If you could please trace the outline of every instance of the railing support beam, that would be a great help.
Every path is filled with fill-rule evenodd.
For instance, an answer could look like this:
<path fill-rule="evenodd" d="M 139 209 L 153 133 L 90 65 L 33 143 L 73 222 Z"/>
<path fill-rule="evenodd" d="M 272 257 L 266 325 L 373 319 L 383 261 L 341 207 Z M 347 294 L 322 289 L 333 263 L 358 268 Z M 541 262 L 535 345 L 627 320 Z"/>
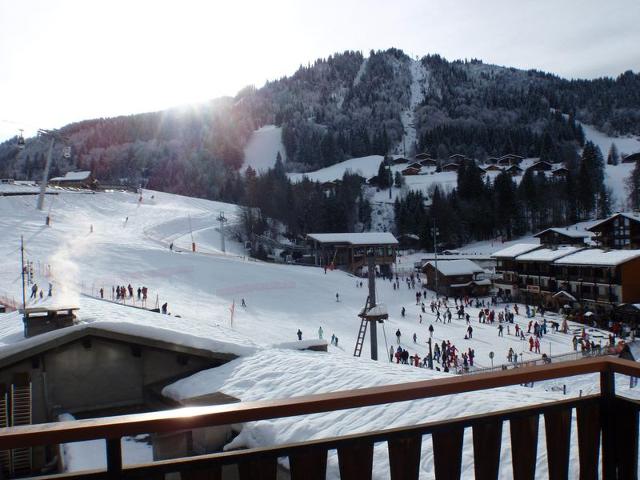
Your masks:
<path fill-rule="evenodd" d="M 614 410 L 615 390 L 615 377 L 612 369 L 608 368 L 600 373 L 600 400 L 602 431 L 602 475 L 605 480 L 615 479 L 617 474 L 616 462 L 615 439 L 615 414 Z"/>
<path fill-rule="evenodd" d="M 122 475 L 122 460 L 121 439 L 119 438 L 110 438 L 106 439 L 106 448 L 107 472 L 108 478 L 113 480 L 120 479 Z"/>

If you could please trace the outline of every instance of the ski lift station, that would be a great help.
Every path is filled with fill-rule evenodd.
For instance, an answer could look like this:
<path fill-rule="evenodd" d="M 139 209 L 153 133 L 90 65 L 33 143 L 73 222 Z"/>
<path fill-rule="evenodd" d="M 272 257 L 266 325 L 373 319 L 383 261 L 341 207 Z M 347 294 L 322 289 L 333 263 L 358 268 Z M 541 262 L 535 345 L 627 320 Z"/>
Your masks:
<path fill-rule="evenodd" d="M 391 266 L 395 261 L 399 242 L 390 232 L 366 232 L 364 233 L 315 233 L 307 235 L 307 239 L 313 250 L 315 265 L 330 268 L 340 268 L 352 273 L 359 273 L 367 263 L 367 252 L 372 251 L 375 257 L 374 263 L 380 267 L 382 273 L 387 274 L 391 272 Z"/>

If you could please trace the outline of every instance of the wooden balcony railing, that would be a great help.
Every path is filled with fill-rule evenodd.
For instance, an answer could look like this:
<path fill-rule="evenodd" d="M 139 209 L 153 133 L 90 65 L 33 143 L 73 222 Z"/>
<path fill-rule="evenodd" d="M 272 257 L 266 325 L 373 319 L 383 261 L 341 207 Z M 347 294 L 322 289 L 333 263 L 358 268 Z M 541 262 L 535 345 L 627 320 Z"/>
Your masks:
<path fill-rule="evenodd" d="M 220 479 L 222 465 L 237 464 L 240 479 L 276 479 L 278 458 L 289 457 L 291 478 L 308 480 L 325 479 L 328 450 L 337 450 L 341 479 L 371 479 L 374 443 L 388 443 L 391 479 L 417 479 L 420 467 L 422 436 L 432 434 L 435 475 L 437 479 L 458 479 L 461 475 L 463 436 L 466 428 L 472 430 L 475 479 L 494 479 L 498 477 L 503 424 L 508 420 L 511 440 L 513 479 L 534 479 L 538 452 L 539 416 L 543 415 L 549 479 L 567 479 L 569 474 L 570 449 L 577 448 L 579 453 L 579 479 L 606 478 L 638 478 L 638 420 L 639 402 L 617 396 L 615 392 L 615 374 L 640 377 L 640 364 L 606 356 L 543 366 L 536 366 L 500 372 L 441 379 L 269 401 L 248 402 L 219 406 L 190 408 L 123 416 L 0 429 L 0 450 L 94 439 L 105 439 L 107 449 L 107 470 L 44 476 L 36 478 L 91 479 L 161 479 L 165 473 L 179 472 L 187 479 Z M 600 394 L 479 415 L 313 441 L 159 461 L 144 465 L 122 466 L 121 437 L 144 433 L 182 431 L 188 429 L 310 414 L 441 396 L 593 373 L 599 373 Z M 577 445 L 571 445 L 571 428 L 574 409 L 577 426 Z"/>

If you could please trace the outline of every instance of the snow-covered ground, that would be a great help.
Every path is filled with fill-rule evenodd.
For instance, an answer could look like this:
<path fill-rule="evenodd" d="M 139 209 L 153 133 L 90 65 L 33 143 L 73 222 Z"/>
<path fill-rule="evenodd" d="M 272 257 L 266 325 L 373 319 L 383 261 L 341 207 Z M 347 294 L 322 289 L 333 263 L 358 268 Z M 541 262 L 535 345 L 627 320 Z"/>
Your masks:
<path fill-rule="evenodd" d="M 279 151 L 283 162 L 286 162 L 286 153 L 281 138 L 282 129 L 274 125 L 266 125 L 253 132 L 251 137 L 244 150 L 244 160 L 243 169 L 250 166 L 257 171 L 264 171 L 274 166 Z"/>
<path fill-rule="evenodd" d="M 202 382 L 203 388 L 217 388 L 236 393 L 244 400 L 257 399 L 271 388 L 269 398 L 428 378 L 443 374 L 390 363 L 385 352 L 397 344 L 395 332 L 401 330 L 400 344 L 413 355 L 426 356 L 429 324 L 433 324 L 435 341 L 449 340 L 462 351 L 474 348 L 477 366 L 490 366 L 489 352 L 494 352 L 496 364 L 505 360 L 509 347 L 522 354 L 525 360 L 541 357 L 528 351 L 511 329 L 499 338 L 496 326 L 477 323 L 478 309 L 468 308 L 474 327 L 473 340 L 465 340 L 466 323 L 453 317 L 452 323 L 435 323 L 427 302 L 425 314 L 416 303 L 415 291 L 402 282 L 397 291 L 388 280 L 377 282 L 377 298 L 386 305 L 391 316 L 379 333 L 380 362 L 369 362 L 368 338 L 360 360 L 351 356 L 361 321 L 357 316 L 367 298 L 367 290 L 358 286 L 361 280 L 340 271 L 324 271 L 318 268 L 256 262 L 239 255 L 220 253 L 215 220 L 222 210 L 231 222 L 237 217 L 236 206 L 145 190 L 140 203 L 136 194 L 118 192 L 83 194 L 62 191 L 56 196 L 46 197 L 45 213 L 51 208 L 51 227 L 43 225 L 46 214 L 35 209 L 36 196 L 0 197 L 0 256 L 3 260 L 0 276 L 0 297 L 20 299 L 20 236 L 24 236 L 27 261 L 33 261 L 36 284 L 46 289 L 50 281 L 53 285 L 53 298 L 29 301 L 30 306 L 48 303 L 78 305 L 81 324 L 128 330 L 214 349 L 226 348 L 244 357 L 229 367 L 223 367 Z M 298 440 L 336 433 L 410 423 L 419 414 L 421 421 L 514 406 L 526 400 L 537 401 L 556 398 L 542 389 L 514 387 L 493 393 L 491 403 L 479 395 L 466 395 L 447 402 L 426 402 L 376 409 L 374 416 L 352 411 L 337 413 L 335 427 L 327 428 L 326 423 L 282 421 L 246 425 L 238 441 L 250 445 L 267 445 L 274 441 Z M 102 287 L 109 298 L 113 285 L 123 285 L 148 286 L 151 306 L 168 302 L 170 315 L 163 315 L 90 298 Z M 18 314 L 0 315 L 0 355 L 26 346 L 30 340 L 23 339 Z M 338 346 L 330 345 L 328 354 L 296 354 L 282 347 L 288 342 L 296 343 L 296 330 L 301 329 L 304 339 L 317 338 L 321 326 L 325 337 L 338 336 Z M 554 355 L 572 350 L 571 335 L 553 333 L 543 337 L 542 352 Z M 254 376 L 246 374 L 247 392 L 236 391 L 242 376 L 229 376 L 233 365 L 251 367 Z M 376 479 L 384 476 L 388 469 L 382 449 L 376 449 Z M 431 449 L 424 449 L 423 476 L 428 479 L 433 473 Z M 471 452 L 470 442 L 465 442 L 465 470 L 469 471 Z M 190 228 L 197 243 L 197 253 L 190 252 Z M 526 328 L 527 318 L 516 315 L 516 322 Z M 483 246 L 483 251 L 498 250 L 505 245 Z M 180 251 L 169 251 L 168 244 L 173 241 Z M 274 368 L 281 372 L 277 378 L 270 374 Z M 229 309 L 235 304 L 233 323 Z M 335 472 L 335 458 L 329 471 Z M 509 467 L 505 467 L 505 478 L 509 477 Z M 399 313 L 404 306 L 406 317 Z"/>

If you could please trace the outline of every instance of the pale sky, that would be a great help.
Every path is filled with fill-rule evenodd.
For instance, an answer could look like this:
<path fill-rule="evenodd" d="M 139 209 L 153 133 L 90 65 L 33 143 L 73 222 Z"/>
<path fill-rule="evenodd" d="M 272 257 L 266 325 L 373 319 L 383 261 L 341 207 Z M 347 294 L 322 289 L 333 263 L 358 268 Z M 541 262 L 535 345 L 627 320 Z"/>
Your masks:
<path fill-rule="evenodd" d="M 339 51 L 400 48 L 412 56 L 439 53 L 448 59 L 479 58 L 488 63 L 525 68 L 536 68 L 572 78 L 615 76 L 626 70 L 640 71 L 640 0 L 423 0 L 321 1 L 111 0 L 0 0 L 0 141 L 16 134 L 19 127 L 30 135 L 38 128 L 53 128 L 84 119 L 152 111 L 237 93 L 244 85 L 256 85 L 294 73 L 298 66 Z"/>

